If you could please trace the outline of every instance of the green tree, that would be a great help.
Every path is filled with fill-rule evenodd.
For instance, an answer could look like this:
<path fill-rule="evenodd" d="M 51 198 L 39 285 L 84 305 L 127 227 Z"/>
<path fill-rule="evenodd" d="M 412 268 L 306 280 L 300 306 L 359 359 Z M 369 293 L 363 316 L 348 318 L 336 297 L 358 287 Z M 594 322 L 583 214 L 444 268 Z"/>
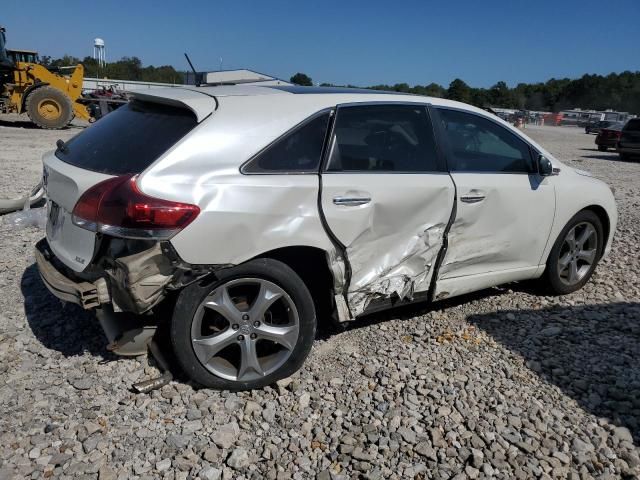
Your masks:
<path fill-rule="evenodd" d="M 471 88 L 463 81 L 457 78 L 451 82 L 447 91 L 446 98 L 462 102 L 469 103 L 471 102 L 472 96 Z"/>
<path fill-rule="evenodd" d="M 296 85 L 305 86 L 312 86 L 313 84 L 312 79 L 307 75 L 303 73 L 298 72 L 290 78 L 290 82 Z"/>

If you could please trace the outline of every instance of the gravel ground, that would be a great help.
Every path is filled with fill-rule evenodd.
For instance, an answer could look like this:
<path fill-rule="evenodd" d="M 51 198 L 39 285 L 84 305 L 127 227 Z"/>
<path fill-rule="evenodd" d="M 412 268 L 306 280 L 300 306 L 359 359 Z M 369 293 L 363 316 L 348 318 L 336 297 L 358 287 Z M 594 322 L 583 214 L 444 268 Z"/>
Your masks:
<path fill-rule="evenodd" d="M 621 217 L 612 253 L 581 292 L 558 298 L 539 296 L 529 284 L 492 289 L 443 304 L 405 308 L 367 318 L 344 333 L 320 335 L 304 368 L 292 378 L 263 390 L 237 394 L 198 389 L 178 381 L 148 395 L 130 393 L 131 383 L 158 374 L 145 358 L 125 359 L 112 356 L 105 349 L 106 342 L 95 319 L 74 306 L 64 307 L 44 289 L 35 269 L 32 246 L 43 234 L 35 228 L 16 229 L 0 220 L 0 444 L 0 478 L 75 478 L 262 479 L 432 478 L 437 479 L 513 478 L 630 479 L 640 477 L 640 233 L 640 163 L 621 163 L 615 154 L 595 151 L 594 138 L 574 128 L 537 127 L 526 131 L 570 165 L 589 170 L 615 187 Z M 41 155 L 58 138 L 70 138 L 78 129 L 47 133 L 7 121 L 0 123 L 0 196 L 5 197 L 28 191 L 37 180 Z"/>

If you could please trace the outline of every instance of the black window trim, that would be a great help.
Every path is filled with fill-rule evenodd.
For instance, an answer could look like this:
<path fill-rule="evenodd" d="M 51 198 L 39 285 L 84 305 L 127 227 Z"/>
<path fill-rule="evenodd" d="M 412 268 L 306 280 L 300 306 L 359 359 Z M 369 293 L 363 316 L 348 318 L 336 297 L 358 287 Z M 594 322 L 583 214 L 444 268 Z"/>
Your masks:
<path fill-rule="evenodd" d="M 298 129 L 303 127 L 312 121 L 323 115 L 328 114 L 329 118 L 326 127 L 331 128 L 331 114 L 334 108 L 328 107 L 314 113 L 295 125 L 273 140 L 254 154 L 240 166 L 239 170 L 242 175 L 318 175 L 324 157 L 320 156 L 319 168 L 304 170 L 295 170 L 291 171 L 285 170 L 276 171 L 250 172 L 244 170 L 254 160 L 281 140 L 295 132 Z M 320 154 L 324 151 L 327 138 L 325 131 L 325 137 Z"/>
<path fill-rule="evenodd" d="M 445 155 L 439 145 L 438 136 L 434 127 L 434 118 L 431 114 L 431 104 L 427 102 L 396 101 L 390 100 L 388 101 L 348 102 L 335 105 L 335 112 L 328 138 L 328 145 L 321 166 L 321 170 L 322 174 L 340 174 L 338 175 L 353 174 L 379 175 L 383 174 L 404 175 L 449 175 Z M 338 118 L 340 109 L 344 108 L 368 106 L 386 106 L 389 105 L 397 105 L 424 108 L 431 124 L 436 152 L 436 161 L 438 170 L 428 171 L 386 171 L 380 170 L 358 171 L 354 170 L 346 171 L 331 171 L 327 170 L 329 162 L 335 146 L 335 128 Z"/>
<path fill-rule="evenodd" d="M 494 174 L 509 175 L 539 175 L 535 152 L 539 154 L 538 149 L 525 139 L 513 132 L 504 125 L 488 116 L 467 109 L 442 105 L 433 105 L 434 114 L 433 118 L 438 118 L 437 127 L 435 128 L 437 136 L 437 143 L 442 144 L 443 148 L 446 152 L 446 156 L 448 168 L 448 173 Z M 489 121 L 500 127 L 518 140 L 522 141 L 528 148 L 530 160 L 530 164 L 534 170 L 527 172 L 512 172 L 496 171 L 474 170 L 455 170 L 452 168 L 455 164 L 455 160 L 453 154 L 453 150 L 449 142 L 448 137 L 443 128 L 441 118 L 439 114 L 439 110 L 448 110 L 460 112 L 472 115 Z"/>

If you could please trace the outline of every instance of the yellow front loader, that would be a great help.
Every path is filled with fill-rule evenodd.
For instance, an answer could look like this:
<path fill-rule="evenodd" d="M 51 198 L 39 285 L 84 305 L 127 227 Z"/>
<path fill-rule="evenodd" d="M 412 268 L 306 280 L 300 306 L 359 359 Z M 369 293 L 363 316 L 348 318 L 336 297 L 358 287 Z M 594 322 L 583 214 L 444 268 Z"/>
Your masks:
<path fill-rule="evenodd" d="M 90 116 L 86 106 L 78 102 L 82 92 L 84 69 L 81 63 L 73 68 L 71 75 L 64 75 L 57 71 L 51 71 L 39 64 L 36 52 L 20 50 L 5 50 L 4 30 L 0 27 L 0 113 L 27 113 L 31 121 L 42 128 L 51 129 L 64 128 L 76 117 L 89 121 Z"/>

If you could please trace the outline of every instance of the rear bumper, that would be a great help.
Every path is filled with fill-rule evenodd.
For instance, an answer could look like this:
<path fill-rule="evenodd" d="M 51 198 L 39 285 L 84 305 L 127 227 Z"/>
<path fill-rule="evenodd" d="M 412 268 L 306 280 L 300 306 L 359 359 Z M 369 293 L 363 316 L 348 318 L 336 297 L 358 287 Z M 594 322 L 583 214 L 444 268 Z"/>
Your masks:
<path fill-rule="evenodd" d="M 35 245 L 35 255 L 39 273 L 46 287 L 53 295 L 62 300 L 80 305 L 85 309 L 92 309 L 100 306 L 101 304 L 110 302 L 110 297 L 106 281 L 103 277 L 94 282 L 82 281 L 77 282 L 63 273 L 62 268 L 58 268 L 55 263 L 55 256 L 51 251 L 47 242 L 44 238 Z"/>

